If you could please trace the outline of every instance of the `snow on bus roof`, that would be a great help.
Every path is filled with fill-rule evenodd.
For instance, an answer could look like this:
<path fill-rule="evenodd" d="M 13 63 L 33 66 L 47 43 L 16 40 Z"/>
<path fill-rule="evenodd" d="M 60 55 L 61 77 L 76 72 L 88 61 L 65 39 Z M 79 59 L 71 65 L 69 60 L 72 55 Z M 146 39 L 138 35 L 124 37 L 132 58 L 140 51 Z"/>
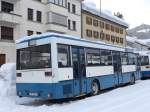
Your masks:
<path fill-rule="evenodd" d="M 74 36 L 63 34 L 56 33 L 50 32 L 46 33 L 44 33 L 39 35 L 35 35 L 27 36 L 21 38 L 17 40 L 16 39 L 16 43 L 21 43 L 21 42 L 29 40 L 34 39 L 41 37 L 50 36 L 55 35 L 59 36 L 63 36 L 71 38 L 80 39 L 80 37 Z"/>
<path fill-rule="evenodd" d="M 85 1 L 82 3 L 82 9 L 91 13 L 98 16 L 108 20 L 116 23 L 122 25 L 126 27 L 129 27 L 129 24 L 124 20 L 117 17 L 113 15 L 108 11 L 104 10 L 103 9 L 100 14 L 100 11 L 100 10 L 96 8 L 96 5 L 91 1 L 87 1 L 89 0 Z"/>
<path fill-rule="evenodd" d="M 125 48 L 117 45 L 107 44 L 106 43 L 99 40 L 100 41 L 89 40 L 81 38 L 83 39 L 80 38 L 80 37 L 63 34 L 61 34 L 50 32 L 48 33 L 46 33 L 38 35 L 26 36 L 21 38 L 17 40 L 16 39 L 16 44 L 19 44 L 30 40 L 42 38 L 40 37 L 44 38 L 45 37 L 52 37 L 52 36 L 56 37 L 54 36 L 58 37 L 59 36 L 63 38 L 64 37 L 68 39 L 70 39 L 79 40 L 83 42 L 83 41 L 89 43 L 99 44 L 104 45 L 108 47 L 108 46 L 113 47 L 115 47 L 123 49 Z"/>

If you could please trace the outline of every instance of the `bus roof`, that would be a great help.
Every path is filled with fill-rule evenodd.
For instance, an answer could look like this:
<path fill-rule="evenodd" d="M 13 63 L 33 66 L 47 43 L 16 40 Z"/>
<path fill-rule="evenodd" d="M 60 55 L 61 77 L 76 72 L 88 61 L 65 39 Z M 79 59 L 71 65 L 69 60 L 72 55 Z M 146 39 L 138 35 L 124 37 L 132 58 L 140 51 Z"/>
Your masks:
<path fill-rule="evenodd" d="M 117 49 L 121 49 L 121 51 L 125 50 L 125 48 L 120 46 L 107 44 L 101 41 L 94 41 L 90 40 L 82 39 L 79 37 L 68 35 L 64 34 L 52 33 L 46 33 L 44 34 L 38 35 L 26 36 L 18 40 L 16 40 L 16 44 L 19 45 L 17 44 L 21 44 L 34 40 L 38 40 L 47 38 L 50 39 L 53 37 L 57 38 L 55 39 L 61 39 L 59 38 L 64 39 L 66 39 L 71 41 L 71 40 L 80 42 L 89 44 L 93 44 L 107 46 L 108 49 L 109 47 L 112 48 L 112 47 Z"/>

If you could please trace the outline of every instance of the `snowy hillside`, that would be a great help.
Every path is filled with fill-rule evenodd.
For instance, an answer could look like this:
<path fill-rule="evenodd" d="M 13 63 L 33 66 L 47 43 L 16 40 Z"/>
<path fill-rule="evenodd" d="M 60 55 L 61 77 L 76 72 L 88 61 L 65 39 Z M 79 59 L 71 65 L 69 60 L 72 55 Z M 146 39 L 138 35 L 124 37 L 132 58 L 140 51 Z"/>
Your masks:
<path fill-rule="evenodd" d="M 144 39 L 142 40 L 149 39 L 150 39 L 150 25 L 144 24 L 141 25 L 136 27 L 129 30 L 128 31 L 128 35 L 137 37 L 139 39 Z"/>
<path fill-rule="evenodd" d="M 13 64 L 5 64 L 0 70 L 0 112 L 148 112 L 150 111 L 149 107 L 150 103 L 150 80 L 144 81 L 137 81 L 135 85 L 123 87 L 118 88 L 108 92 L 92 97 L 85 98 L 85 99 L 67 102 L 66 102 L 62 104 L 53 104 L 47 101 L 38 101 L 38 106 L 35 102 L 34 99 L 24 98 L 18 98 L 15 94 L 15 87 L 13 82 L 14 80 L 15 73 L 15 65 Z"/>

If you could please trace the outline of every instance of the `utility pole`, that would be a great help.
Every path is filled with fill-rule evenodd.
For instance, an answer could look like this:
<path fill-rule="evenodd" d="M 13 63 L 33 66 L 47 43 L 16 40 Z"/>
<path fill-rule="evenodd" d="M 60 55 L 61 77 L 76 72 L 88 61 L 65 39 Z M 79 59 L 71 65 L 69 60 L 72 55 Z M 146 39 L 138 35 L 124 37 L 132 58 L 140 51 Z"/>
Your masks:
<path fill-rule="evenodd" d="M 101 0 L 100 1 L 100 16 L 101 14 Z"/>

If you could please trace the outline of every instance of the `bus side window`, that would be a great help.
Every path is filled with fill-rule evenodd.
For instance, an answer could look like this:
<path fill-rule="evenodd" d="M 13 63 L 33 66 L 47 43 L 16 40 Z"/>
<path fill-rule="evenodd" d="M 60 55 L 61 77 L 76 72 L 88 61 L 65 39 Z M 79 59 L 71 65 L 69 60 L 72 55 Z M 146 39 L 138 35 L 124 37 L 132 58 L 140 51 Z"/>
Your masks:
<path fill-rule="evenodd" d="M 128 65 L 128 57 L 127 53 L 121 53 L 121 55 L 122 65 Z"/>
<path fill-rule="evenodd" d="M 59 68 L 64 67 L 70 67 L 70 53 L 69 46 L 68 45 L 64 45 L 58 44 L 58 66 Z"/>
<path fill-rule="evenodd" d="M 107 50 L 101 50 L 100 55 L 101 61 L 101 65 L 108 66 L 108 65 L 112 65 L 112 52 Z"/>
<path fill-rule="evenodd" d="M 88 66 L 96 66 L 100 65 L 100 51 L 97 49 L 86 49 L 87 63 Z"/>
<path fill-rule="evenodd" d="M 131 53 L 128 53 L 128 62 L 129 60 L 128 64 L 131 65 L 135 65 L 136 63 L 136 58 L 135 54 Z"/>

